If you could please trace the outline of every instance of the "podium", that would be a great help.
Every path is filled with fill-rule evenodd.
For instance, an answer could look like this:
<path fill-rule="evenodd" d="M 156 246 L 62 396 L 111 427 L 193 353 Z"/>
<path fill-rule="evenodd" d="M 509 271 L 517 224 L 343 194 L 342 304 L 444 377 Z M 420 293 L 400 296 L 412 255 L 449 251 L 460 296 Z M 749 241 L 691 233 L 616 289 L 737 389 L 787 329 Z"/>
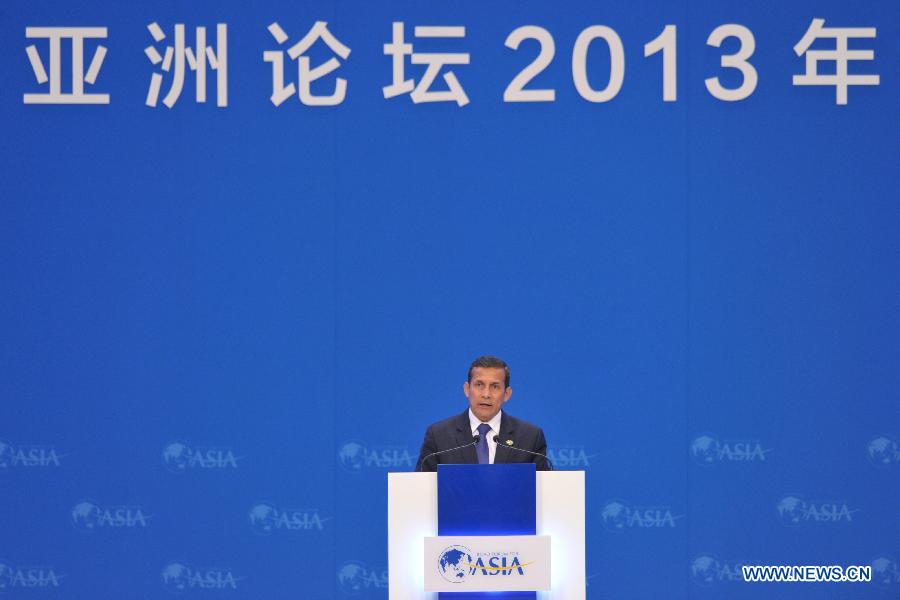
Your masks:
<path fill-rule="evenodd" d="M 585 596 L 584 471 L 535 472 L 533 463 L 502 465 L 439 465 L 437 473 L 388 473 L 388 548 L 390 600 L 425 600 L 477 598 L 535 598 L 539 600 L 583 600 Z"/>

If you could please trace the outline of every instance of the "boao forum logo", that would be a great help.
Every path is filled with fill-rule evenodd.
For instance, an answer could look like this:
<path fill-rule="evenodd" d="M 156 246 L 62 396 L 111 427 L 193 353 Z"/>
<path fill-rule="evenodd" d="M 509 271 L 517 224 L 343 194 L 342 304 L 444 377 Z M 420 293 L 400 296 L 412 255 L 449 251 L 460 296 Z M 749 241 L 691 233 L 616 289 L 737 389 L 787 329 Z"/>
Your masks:
<path fill-rule="evenodd" d="M 82 501 L 72 508 L 70 515 L 73 525 L 78 531 L 91 532 L 101 530 L 114 529 L 118 530 L 125 529 L 143 529 L 147 527 L 152 516 L 148 514 L 139 506 L 105 506 L 89 501 Z"/>
<path fill-rule="evenodd" d="M 183 561 L 172 561 L 163 567 L 160 576 L 163 589 L 169 593 L 176 594 L 194 590 L 211 591 L 226 591 L 238 589 L 239 582 L 246 578 L 235 576 L 231 569 L 216 567 L 194 567 Z"/>
<path fill-rule="evenodd" d="M 560 469 L 580 469 L 585 470 L 590 468 L 592 459 L 600 454 L 596 453 L 590 454 L 584 445 L 556 445 L 547 449 L 547 455 L 555 468 Z"/>
<path fill-rule="evenodd" d="M 437 571 L 443 579 L 451 583 L 463 583 L 468 577 L 485 576 L 524 576 L 527 568 L 534 562 L 524 562 L 521 558 L 519 552 L 474 552 L 466 546 L 452 545 L 441 551 L 437 561 Z"/>
<path fill-rule="evenodd" d="M 772 450 L 764 448 L 760 440 L 756 439 L 728 439 L 722 440 L 715 434 L 708 433 L 697 436 L 693 439 L 689 447 L 689 451 L 692 459 L 696 464 L 703 466 L 710 466 L 720 463 L 745 463 L 758 462 L 763 463 L 767 461 L 767 454 Z"/>
<path fill-rule="evenodd" d="M 285 509 L 268 502 L 258 502 L 251 507 L 248 513 L 248 520 L 251 530 L 260 535 L 268 535 L 280 532 L 318 531 L 322 531 L 331 517 L 326 518 L 321 516 L 318 509 Z"/>
<path fill-rule="evenodd" d="M 881 555 L 871 561 L 872 573 L 872 582 L 877 586 L 881 588 L 895 588 L 900 589 L 900 563 L 892 557 L 887 555 Z"/>
<path fill-rule="evenodd" d="M 693 582 L 702 587 L 711 587 L 723 583 L 743 583 L 742 566 L 760 564 L 754 561 L 731 559 L 720 559 L 709 553 L 701 553 L 690 562 L 690 575 Z"/>
<path fill-rule="evenodd" d="M 16 468 L 60 467 L 60 459 L 65 455 L 60 454 L 52 445 L 14 445 L 6 440 L 0 439 L 0 470 Z"/>
<path fill-rule="evenodd" d="M 365 442 L 357 440 L 349 440 L 340 446 L 338 450 L 338 463 L 344 471 L 351 473 L 359 473 L 371 469 L 409 470 L 414 469 L 419 453 L 410 451 L 408 447 L 397 445 L 370 446 Z"/>
<path fill-rule="evenodd" d="M 162 454 L 163 463 L 169 472 L 182 473 L 192 470 L 230 470 L 237 469 L 239 461 L 245 457 L 236 455 L 232 449 L 224 447 L 204 446 L 198 446 L 182 441 L 174 441 L 165 445 Z"/>
<path fill-rule="evenodd" d="M 808 500 L 799 494 L 787 494 L 776 503 L 775 512 L 780 522 L 787 527 L 798 527 L 815 523 L 849 523 L 853 521 L 853 515 L 860 509 L 853 509 L 845 501 L 813 500 Z"/>
<path fill-rule="evenodd" d="M 20 592 L 39 591 L 59 588 L 63 575 L 57 573 L 53 567 L 44 565 L 38 566 L 16 566 L 5 560 L 0 560 L 0 596 L 11 597 L 20 597 Z"/>
<path fill-rule="evenodd" d="M 885 467 L 893 465 L 900 465 L 900 447 L 895 438 L 885 435 L 879 435 L 872 439 L 867 445 L 867 459 L 874 465 L 880 467 Z"/>
<path fill-rule="evenodd" d="M 347 561 L 337 571 L 338 588 L 345 594 L 353 595 L 372 590 L 386 590 L 388 586 L 388 574 L 387 569 L 371 569 L 365 563 L 358 561 Z"/>
<path fill-rule="evenodd" d="M 633 529 L 666 529 L 675 528 L 679 520 L 683 518 L 684 514 L 676 514 L 671 507 L 667 505 L 637 506 L 621 499 L 612 499 L 605 503 L 601 512 L 601 522 L 605 530 L 616 533 Z"/>

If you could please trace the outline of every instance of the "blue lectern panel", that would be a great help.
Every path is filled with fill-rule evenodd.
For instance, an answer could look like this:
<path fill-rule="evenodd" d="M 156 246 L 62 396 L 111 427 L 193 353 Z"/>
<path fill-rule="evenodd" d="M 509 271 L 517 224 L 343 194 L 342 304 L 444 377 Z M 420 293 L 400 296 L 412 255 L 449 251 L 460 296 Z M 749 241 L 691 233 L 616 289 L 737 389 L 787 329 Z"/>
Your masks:
<path fill-rule="evenodd" d="M 536 531 L 536 469 L 534 463 L 522 464 L 476 465 L 438 465 L 438 535 L 534 535 Z"/>
<path fill-rule="evenodd" d="M 534 463 L 524 464 L 475 465 L 438 465 L 438 535 L 536 535 L 536 469 Z M 535 600 L 536 592 L 498 592 L 464 593 L 439 593 L 439 598 L 457 600 L 479 599 L 506 600 Z"/>

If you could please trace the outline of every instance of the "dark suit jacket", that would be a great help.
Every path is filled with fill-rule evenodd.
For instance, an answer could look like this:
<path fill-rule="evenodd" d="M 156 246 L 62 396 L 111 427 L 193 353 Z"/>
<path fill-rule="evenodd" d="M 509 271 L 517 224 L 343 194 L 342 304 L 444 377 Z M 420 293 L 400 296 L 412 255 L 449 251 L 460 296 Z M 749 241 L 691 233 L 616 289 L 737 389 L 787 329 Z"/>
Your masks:
<path fill-rule="evenodd" d="M 437 464 L 478 464 L 475 445 L 466 448 L 433 456 L 423 462 L 424 458 L 431 453 L 464 445 L 473 442 L 468 409 L 461 414 L 433 424 L 426 431 L 415 471 L 437 471 Z M 543 432 L 541 429 L 525 421 L 512 417 L 504 411 L 501 416 L 499 439 L 495 456 L 495 464 L 508 463 L 536 463 L 538 470 L 549 470 L 549 466 L 544 458 L 509 448 L 506 442 L 511 439 L 516 447 L 546 455 L 547 447 Z"/>

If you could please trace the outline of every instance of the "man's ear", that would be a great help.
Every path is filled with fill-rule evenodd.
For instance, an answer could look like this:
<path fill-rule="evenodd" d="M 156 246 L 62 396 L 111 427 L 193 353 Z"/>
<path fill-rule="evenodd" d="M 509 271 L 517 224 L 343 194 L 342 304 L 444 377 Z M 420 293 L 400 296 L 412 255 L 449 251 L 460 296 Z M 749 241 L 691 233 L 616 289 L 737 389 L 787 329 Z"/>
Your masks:
<path fill-rule="evenodd" d="M 464 394 L 468 399 L 469 393 L 469 385 L 468 381 L 465 381 L 463 388 Z"/>
<path fill-rule="evenodd" d="M 507 402 L 510 398 L 512 394 L 512 389 L 511 387 L 507 387 L 505 393 L 503 403 Z"/>

